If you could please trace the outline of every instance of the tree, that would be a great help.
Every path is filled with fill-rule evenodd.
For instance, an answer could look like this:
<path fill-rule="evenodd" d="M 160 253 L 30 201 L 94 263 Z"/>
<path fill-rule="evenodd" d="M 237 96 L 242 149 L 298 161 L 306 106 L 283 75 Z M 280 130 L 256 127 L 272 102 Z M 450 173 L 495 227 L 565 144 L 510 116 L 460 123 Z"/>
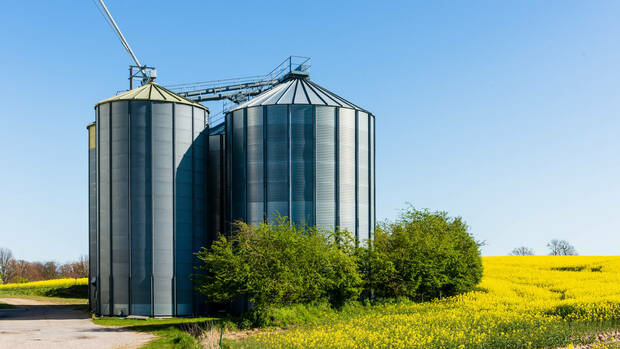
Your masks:
<path fill-rule="evenodd" d="M 376 229 L 374 247 L 368 251 L 362 251 L 360 257 L 360 268 L 365 280 L 365 293 L 374 292 L 378 298 L 393 298 L 404 297 L 421 301 L 453 295 L 469 291 L 480 282 L 482 275 L 482 266 L 479 249 L 480 244 L 469 234 L 467 224 L 459 217 L 453 218 L 448 216 L 446 212 L 431 212 L 427 210 L 417 210 L 411 206 L 402 212 L 400 218 L 394 222 L 387 222 Z"/>
<path fill-rule="evenodd" d="M 510 255 L 517 256 L 523 256 L 534 255 L 534 251 L 532 248 L 524 247 L 526 246 L 522 246 L 516 248 L 511 251 Z"/>
<path fill-rule="evenodd" d="M 564 240 L 552 239 L 547 245 L 550 250 L 550 255 L 577 255 L 576 249 L 568 241 Z"/>
<path fill-rule="evenodd" d="M 41 274 L 43 280 L 47 280 L 54 279 L 58 277 L 58 267 L 55 261 L 49 261 L 45 263 L 44 263 L 42 267 Z"/>
<path fill-rule="evenodd" d="M 335 305 L 342 305 L 345 301 L 357 298 L 361 290 L 361 280 L 354 257 L 346 251 L 354 251 L 347 246 L 353 245 L 349 236 L 345 234 L 338 234 L 338 238 L 332 233 L 311 228 L 294 226 L 281 217 L 274 224 L 248 225 L 244 223 L 236 223 L 231 237 L 220 236 L 208 249 L 204 248 L 196 254 L 201 263 L 199 268 L 203 271 L 193 276 L 198 282 L 198 290 L 210 301 L 217 303 L 230 303 L 237 300 L 246 299 L 259 309 L 265 309 L 270 306 L 290 305 L 298 303 L 305 304 L 320 301 L 328 301 Z"/>
<path fill-rule="evenodd" d="M 14 275 L 14 271 L 13 264 L 14 258 L 11 250 L 7 248 L 0 247 L 0 281 L 4 283 L 8 283 L 10 279 L 12 279 Z"/>

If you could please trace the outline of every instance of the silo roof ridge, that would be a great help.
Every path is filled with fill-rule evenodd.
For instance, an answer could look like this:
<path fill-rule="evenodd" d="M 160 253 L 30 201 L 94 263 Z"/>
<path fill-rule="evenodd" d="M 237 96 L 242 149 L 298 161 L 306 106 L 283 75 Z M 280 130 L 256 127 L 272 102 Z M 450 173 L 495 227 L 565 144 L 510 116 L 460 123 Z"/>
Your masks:
<path fill-rule="evenodd" d="M 132 89 L 107 99 L 101 101 L 96 104 L 95 107 L 101 104 L 119 101 L 156 101 L 169 102 L 189 105 L 201 108 L 209 112 L 208 108 L 198 103 L 183 97 L 153 82 L 150 82 L 138 88 Z"/>
<path fill-rule="evenodd" d="M 270 105 L 285 105 L 289 104 L 298 105 L 319 105 L 350 108 L 368 113 L 368 111 L 354 104 L 308 79 L 301 77 L 296 77 L 287 80 L 266 91 L 265 91 L 248 101 L 242 103 L 229 111 L 233 111 L 245 108 Z"/>

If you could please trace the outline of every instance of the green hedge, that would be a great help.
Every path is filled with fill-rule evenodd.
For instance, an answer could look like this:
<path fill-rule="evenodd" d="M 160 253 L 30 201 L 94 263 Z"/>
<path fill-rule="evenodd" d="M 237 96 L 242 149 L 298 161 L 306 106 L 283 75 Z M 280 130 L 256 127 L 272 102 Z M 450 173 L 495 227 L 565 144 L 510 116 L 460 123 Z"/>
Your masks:
<path fill-rule="evenodd" d="M 271 224 L 249 225 L 237 222 L 230 237 L 221 236 L 208 248 L 204 248 L 196 255 L 201 262 L 201 272 L 194 276 L 198 281 L 198 290 L 209 302 L 230 304 L 239 300 L 247 300 L 255 306 L 254 315 L 262 319 L 251 322 L 287 322 L 291 311 L 300 310 L 290 306 L 298 304 L 308 305 L 329 303 L 337 308 L 351 300 L 365 300 L 405 298 L 416 301 L 423 301 L 453 295 L 471 290 L 481 281 L 482 267 L 479 244 L 468 231 L 468 227 L 460 217 L 452 218 L 444 212 L 432 212 L 408 207 L 396 221 L 384 223 L 377 227 L 374 242 L 356 245 L 348 232 L 329 232 L 306 227 L 297 227 L 282 218 Z"/>
<path fill-rule="evenodd" d="M 201 281 L 198 289 L 209 301 L 217 303 L 229 303 L 239 299 L 246 299 L 259 308 L 275 305 L 305 304 L 316 302 L 327 301 L 334 305 L 339 305 L 360 295 L 362 281 L 351 248 L 351 237 L 347 233 L 336 236 L 331 233 L 310 228 L 291 225 L 282 217 L 274 224 L 247 225 L 243 223 L 237 223 L 231 238 L 220 236 L 209 249 L 204 248 L 196 255 L 202 262 L 201 269 L 205 272 L 194 276 Z"/>
<path fill-rule="evenodd" d="M 481 245 L 468 231 L 468 227 L 460 217 L 453 218 L 448 216 L 446 212 L 432 212 L 408 207 L 395 222 L 387 222 L 377 227 L 373 249 L 358 249 L 360 268 L 364 276 L 365 293 L 380 298 L 392 298 L 405 297 L 413 300 L 422 301 L 454 295 L 472 290 L 482 279 L 482 265 L 479 249 Z"/>

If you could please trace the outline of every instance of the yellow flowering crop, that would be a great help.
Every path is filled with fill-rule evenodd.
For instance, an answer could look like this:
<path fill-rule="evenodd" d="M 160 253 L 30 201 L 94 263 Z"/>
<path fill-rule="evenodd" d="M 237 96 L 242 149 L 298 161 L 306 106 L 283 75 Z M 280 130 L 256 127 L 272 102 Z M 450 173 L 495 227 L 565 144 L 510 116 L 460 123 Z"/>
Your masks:
<path fill-rule="evenodd" d="M 63 279 L 56 279 L 52 280 L 38 281 L 23 283 L 14 283 L 4 284 L 0 285 L 0 290 L 5 289 L 24 288 L 47 287 L 66 287 L 74 285 L 88 285 L 88 278 L 77 278 L 79 279 L 71 278 L 65 278 Z"/>
<path fill-rule="evenodd" d="M 328 323 L 276 332 L 263 332 L 253 337 L 246 343 L 251 346 L 286 348 L 528 348 L 553 347 L 589 339 L 586 334 L 620 326 L 620 257 L 568 256 L 512 256 L 508 257 L 483 257 L 484 277 L 477 290 L 454 297 L 425 303 L 401 303 L 368 307 L 354 316 L 344 316 Z"/>

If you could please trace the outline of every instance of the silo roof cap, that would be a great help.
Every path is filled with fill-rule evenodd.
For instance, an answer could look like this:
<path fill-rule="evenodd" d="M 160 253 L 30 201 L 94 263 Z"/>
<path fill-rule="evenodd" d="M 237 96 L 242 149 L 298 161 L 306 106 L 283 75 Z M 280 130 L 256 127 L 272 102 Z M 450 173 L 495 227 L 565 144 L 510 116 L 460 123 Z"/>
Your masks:
<path fill-rule="evenodd" d="M 301 77 L 297 77 L 285 81 L 230 110 L 232 111 L 250 107 L 273 105 L 286 105 L 290 104 L 315 105 L 342 107 L 363 111 L 369 113 L 368 111 L 352 103 L 306 78 Z"/>
<path fill-rule="evenodd" d="M 189 105 L 201 108 L 209 112 L 208 108 L 198 103 L 183 97 L 155 83 L 151 82 L 142 86 L 122 93 L 107 99 L 101 101 L 96 104 L 95 108 L 101 104 L 119 101 L 156 101 L 176 103 Z"/>

